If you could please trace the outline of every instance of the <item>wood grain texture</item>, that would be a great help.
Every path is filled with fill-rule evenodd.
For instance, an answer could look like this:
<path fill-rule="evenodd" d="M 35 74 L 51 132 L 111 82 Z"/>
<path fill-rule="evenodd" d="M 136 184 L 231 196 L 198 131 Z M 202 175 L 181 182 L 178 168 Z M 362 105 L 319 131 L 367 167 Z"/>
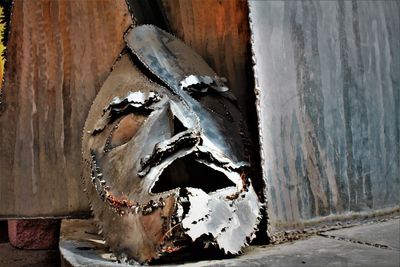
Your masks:
<path fill-rule="evenodd" d="M 393 1 L 251 1 L 249 6 L 254 40 L 255 66 L 263 160 L 262 166 L 268 189 L 267 195 L 271 234 L 275 235 L 282 231 L 293 230 L 315 225 L 319 221 L 336 220 L 342 218 L 350 219 L 356 213 L 370 216 L 381 210 L 399 207 L 400 199 L 400 142 L 399 137 L 400 93 L 400 19 L 400 2 Z"/>
<path fill-rule="evenodd" d="M 108 74 L 113 63 L 124 47 L 123 34 L 132 21 L 124 0 L 72 1 L 55 0 L 25 1 L 19 0 L 14 3 L 10 37 L 8 45 L 7 66 L 3 91 L 3 104 L 0 115 L 0 217 L 36 217 L 77 215 L 88 211 L 88 204 L 81 185 L 81 138 L 84 122 L 93 99 Z"/>

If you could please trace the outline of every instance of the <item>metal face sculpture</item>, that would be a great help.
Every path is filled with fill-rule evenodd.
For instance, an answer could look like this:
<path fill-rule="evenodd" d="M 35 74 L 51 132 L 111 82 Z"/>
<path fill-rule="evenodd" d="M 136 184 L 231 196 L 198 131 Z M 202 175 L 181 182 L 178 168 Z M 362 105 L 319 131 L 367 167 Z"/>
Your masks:
<path fill-rule="evenodd" d="M 249 163 L 246 154 L 247 139 L 245 126 L 233 95 L 225 85 L 223 78 L 219 78 L 200 56 L 179 40 L 154 26 L 145 25 L 131 29 L 125 37 L 129 51 L 121 56 L 99 92 L 92 106 L 87 119 L 83 139 L 84 180 L 95 218 L 111 250 L 121 259 L 133 259 L 142 263 L 180 252 L 195 243 L 205 247 L 215 247 L 231 254 L 237 254 L 254 236 L 260 216 L 261 205 L 248 176 Z M 144 73 L 154 81 L 150 81 Z"/>

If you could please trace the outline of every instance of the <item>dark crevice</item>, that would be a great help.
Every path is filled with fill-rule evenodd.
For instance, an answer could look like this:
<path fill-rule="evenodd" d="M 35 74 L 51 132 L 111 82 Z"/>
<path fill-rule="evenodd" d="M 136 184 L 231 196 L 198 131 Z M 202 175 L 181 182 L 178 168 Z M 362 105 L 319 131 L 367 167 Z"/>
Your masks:
<path fill-rule="evenodd" d="M 341 241 L 349 242 L 351 243 L 365 245 L 379 248 L 383 249 L 398 250 L 387 245 L 375 243 L 373 243 L 357 240 L 352 239 L 338 236 L 330 235 L 322 233 L 319 233 L 318 235 L 326 238 L 333 239 Z"/>
<path fill-rule="evenodd" d="M 192 243 L 187 243 L 181 244 L 182 248 L 178 251 L 162 255 L 160 258 L 153 260 L 148 264 L 153 265 L 165 265 L 173 263 L 174 264 L 192 263 L 201 261 L 210 260 L 219 260 L 228 259 L 233 257 L 231 253 L 226 254 L 221 250 L 217 249 L 213 244 L 213 236 L 204 234 Z M 203 253 L 199 253 L 200 250 Z"/>
<path fill-rule="evenodd" d="M 163 10 L 163 6 L 161 0 L 154 0 L 150 1 L 146 0 L 126 0 L 129 10 L 137 25 L 141 25 L 148 24 L 154 25 L 164 30 L 169 30 L 167 19 Z"/>
<path fill-rule="evenodd" d="M 174 116 L 173 119 L 173 135 L 175 135 L 181 132 L 183 132 L 189 129 L 187 128 L 186 128 L 178 118 Z"/>
<path fill-rule="evenodd" d="M 7 220 L 0 220 L 0 245 L 1 243 L 5 243 L 9 242 L 8 232 L 7 229 L 8 229 Z"/>
<path fill-rule="evenodd" d="M 150 193 L 160 193 L 180 187 L 181 188 L 189 187 L 201 189 L 207 193 L 209 193 L 227 187 L 235 186 L 236 185 L 222 173 L 213 169 L 207 165 L 197 162 L 191 157 L 184 157 L 186 158 L 177 159 L 163 171 L 158 180 L 152 188 Z"/>

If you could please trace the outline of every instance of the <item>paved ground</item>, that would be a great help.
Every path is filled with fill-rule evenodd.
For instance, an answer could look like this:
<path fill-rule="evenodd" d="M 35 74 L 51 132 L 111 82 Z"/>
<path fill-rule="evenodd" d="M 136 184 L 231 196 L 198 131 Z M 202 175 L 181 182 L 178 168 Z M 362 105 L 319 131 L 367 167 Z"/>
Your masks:
<path fill-rule="evenodd" d="M 204 261 L 183 264 L 183 266 L 289 266 L 295 267 L 300 266 L 389 266 L 400 267 L 400 219 L 396 218 L 385 222 L 371 223 L 333 231 L 327 231 L 307 239 L 274 246 L 254 246 L 247 248 L 241 256 L 229 259 Z M 105 250 L 102 242 L 95 237 L 92 226 L 82 224 L 77 227 L 72 227 L 76 222 L 72 222 L 70 226 L 64 224 L 64 235 L 61 239 L 60 247 L 63 260 L 73 266 L 124 266 L 117 263 L 110 253 Z M 85 229 L 83 235 L 76 229 Z"/>
<path fill-rule="evenodd" d="M 60 266 L 60 259 L 58 250 L 23 250 L 17 249 L 13 247 L 8 243 L 0 243 L 0 267 L 15 267 L 13 266 L 21 267 L 47 267 Z"/>
<path fill-rule="evenodd" d="M 247 248 L 241 256 L 229 259 L 204 261 L 183 264 L 182 266 L 291 266 L 388 266 L 400 267 L 400 219 L 396 218 L 383 222 L 366 224 L 333 231 L 327 231 L 307 239 L 274 246 L 254 246 Z M 60 245 L 63 266 L 127 266 L 117 263 L 110 253 L 105 250 L 103 243 L 96 234 L 96 230 L 88 221 L 76 220 L 64 221 Z M 14 249 L 7 243 L 0 243 L 0 266 L 60 266 L 59 251 L 26 251 Z"/>

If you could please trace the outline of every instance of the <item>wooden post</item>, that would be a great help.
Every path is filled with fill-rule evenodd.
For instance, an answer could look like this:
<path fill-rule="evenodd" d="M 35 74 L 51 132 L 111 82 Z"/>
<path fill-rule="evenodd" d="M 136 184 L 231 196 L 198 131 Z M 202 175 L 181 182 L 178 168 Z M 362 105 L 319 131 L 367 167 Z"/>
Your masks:
<path fill-rule="evenodd" d="M 16 0 L 13 7 L 7 57 L 7 64 L 0 117 L 0 217 L 53 217 L 86 214 L 89 206 L 80 181 L 81 163 L 81 137 L 84 122 L 91 104 L 98 90 L 110 71 L 114 61 L 124 47 L 123 34 L 132 21 L 124 0 L 73 1 L 53 0 L 28 1 Z"/>

